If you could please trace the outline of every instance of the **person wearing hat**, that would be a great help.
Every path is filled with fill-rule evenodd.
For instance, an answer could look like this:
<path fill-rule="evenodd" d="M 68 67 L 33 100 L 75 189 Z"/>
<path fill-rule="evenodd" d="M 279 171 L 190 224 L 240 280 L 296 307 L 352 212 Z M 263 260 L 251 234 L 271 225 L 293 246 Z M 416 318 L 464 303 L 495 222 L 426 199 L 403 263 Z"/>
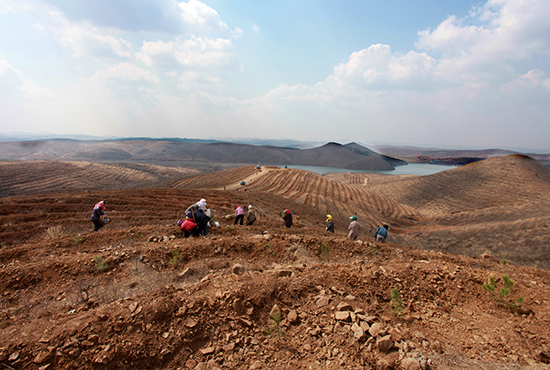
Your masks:
<path fill-rule="evenodd" d="M 389 226 L 388 225 L 384 225 L 378 227 L 374 235 L 375 238 L 377 242 L 385 243 L 385 242 L 387 238 L 387 231 L 389 228 Z"/>
<path fill-rule="evenodd" d="M 199 210 L 205 210 L 207 204 L 205 199 L 201 199 L 201 200 L 196 203 L 195 203 L 190 206 L 185 210 L 185 214 Z"/>
<path fill-rule="evenodd" d="M 357 216 L 354 215 L 349 218 L 352 220 L 348 228 L 349 232 L 348 234 L 348 238 L 354 240 L 354 241 L 358 238 L 360 231 L 360 225 L 358 221 L 357 220 Z"/>
<path fill-rule="evenodd" d="M 289 210 L 290 209 L 285 209 L 283 213 L 283 217 L 285 227 L 289 228 L 291 227 L 293 223 L 292 219 L 292 215 Z"/>
<path fill-rule="evenodd" d="M 246 221 L 247 225 L 249 226 L 253 225 L 253 224 L 256 219 L 255 212 L 251 204 L 248 207 L 248 211 Z"/>
<path fill-rule="evenodd" d="M 94 206 L 93 211 L 91 218 L 92 223 L 93 221 L 94 227 L 94 231 L 98 232 L 97 231 L 106 224 L 106 218 L 105 205 L 104 201 L 100 201 Z"/>
<path fill-rule="evenodd" d="M 326 224 L 326 231 L 333 233 L 334 233 L 334 224 L 332 218 L 333 217 L 329 214 L 325 217 L 327 217 Z"/>
<path fill-rule="evenodd" d="M 239 205 L 236 209 L 235 212 L 236 217 L 234 223 L 234 225 L 238 225 L 237 224 L 240 220 L 240 225 L 243 225 L 243 222 L 245 214 L 244 209 L 243 207 Z"/>

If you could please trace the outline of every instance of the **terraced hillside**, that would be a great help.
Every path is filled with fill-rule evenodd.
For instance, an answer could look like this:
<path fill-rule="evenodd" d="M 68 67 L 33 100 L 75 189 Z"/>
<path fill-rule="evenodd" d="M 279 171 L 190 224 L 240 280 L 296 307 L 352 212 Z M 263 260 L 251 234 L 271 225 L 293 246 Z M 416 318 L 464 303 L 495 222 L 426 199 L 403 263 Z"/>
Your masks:
<path fill-rule="evenodd" d="M 397 228 L 411 223 L 417 213 L 413 208 L 391 200 L 385 196 L 370 192 L 339 182 L 330 180 L 325 177 L 309 171 L 276 167 L 263 167 L 260 172 L 253 166 L 245 166 L 206 174 L 177 181 L 169 186 L 180 188 L 213 188 L 223 190 L 269 194 L 287 199 L 316 211 L 321 215 L 319 221 L 324 220 L 324 215 L 331 214 L 341 231 L 346 231 L 350 215 L 358 215 L 366 232 L 384 223 L 390 222 Z M 246 185 L 240 185 L 243 180 Z"/>
<path fill-rule="evenodd" d="M 93 162 L 81 162 L 73 161 L 69 162 L 51 161 L 16 161 L 12 162 L 0 162 L 0 197 L 15 195 L 32 194 L 40 192 L 81 189 L 108 189 L 145 187 L 156 185 L 187 175 L 196 174 L 197 170 L 184 168 L 166 167 L 144 164 L 105 164 Z"/>
<path fill-rule="evenodd" d="M 402 234 L 406 243 L 438 250 L 447 250 L 455 253 L 477 255 L 488 253 L 500 259 L 550 268 L 550 257 L 547 246 L 550 239 L 550 172 L 537 161 L 523 155 L 512 155 L 492 158 L 428 176 L 409 176 L 394 179 L 367 174 L 352 174 L 342 180 L 368 192 L 382 195 L 396 202 L 408 205 L 417 211 L 423 222 Z"/>

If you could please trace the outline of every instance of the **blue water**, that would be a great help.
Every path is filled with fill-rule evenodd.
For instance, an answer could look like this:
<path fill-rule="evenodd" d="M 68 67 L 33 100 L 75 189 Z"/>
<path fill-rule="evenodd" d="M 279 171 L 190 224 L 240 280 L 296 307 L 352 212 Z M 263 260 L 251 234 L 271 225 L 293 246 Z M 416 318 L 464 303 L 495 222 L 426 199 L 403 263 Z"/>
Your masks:
<path fill-rule="evenodd" d="M 410 163 L 404 166 L 399 166 L 394 170 L 389 171 L 361 170 L 357 170 L 327 167 L 313 166 L 289 165 L 288 168 L 291 168 L 305 170 L 317 173 L 321 175 L 330 173 L 353 172 L 362 172 L 395 175 L 421 175 L 419 176 L 429 175 L 454 168 L 458 166 L 417 163 Z"/>

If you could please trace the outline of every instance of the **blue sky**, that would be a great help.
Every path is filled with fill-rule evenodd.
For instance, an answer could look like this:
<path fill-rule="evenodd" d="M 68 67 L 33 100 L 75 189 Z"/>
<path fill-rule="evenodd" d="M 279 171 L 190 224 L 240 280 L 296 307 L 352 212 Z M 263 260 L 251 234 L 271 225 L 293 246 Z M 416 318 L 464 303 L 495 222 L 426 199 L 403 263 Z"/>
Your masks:
<path fill-rule="evenodd" d="M 214 138 L 252 138 L 293 139 L 305 141 L 400 145 L 550 149 L 550 2 L 546 0 L 434 1 L 275 1 L 79 0 L 0 0 L 0 132 L 47 132 L 72 135 Z"/>

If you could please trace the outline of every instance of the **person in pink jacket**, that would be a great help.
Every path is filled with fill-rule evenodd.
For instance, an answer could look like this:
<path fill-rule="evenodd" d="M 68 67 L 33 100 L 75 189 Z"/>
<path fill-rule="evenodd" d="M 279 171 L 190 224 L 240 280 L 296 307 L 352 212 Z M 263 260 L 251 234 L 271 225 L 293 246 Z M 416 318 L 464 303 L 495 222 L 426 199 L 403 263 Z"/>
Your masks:
<path fill-rule="evenodd" d="M 240 220 L 240 225 L 243 225 L 244 215 L 245 217 L 245 212 L 243 207 L 239 205 L 236 209 L 235 213 L 236 215 L 235 222 L 234 220 L 234 225 L 236 225 Z"/>

